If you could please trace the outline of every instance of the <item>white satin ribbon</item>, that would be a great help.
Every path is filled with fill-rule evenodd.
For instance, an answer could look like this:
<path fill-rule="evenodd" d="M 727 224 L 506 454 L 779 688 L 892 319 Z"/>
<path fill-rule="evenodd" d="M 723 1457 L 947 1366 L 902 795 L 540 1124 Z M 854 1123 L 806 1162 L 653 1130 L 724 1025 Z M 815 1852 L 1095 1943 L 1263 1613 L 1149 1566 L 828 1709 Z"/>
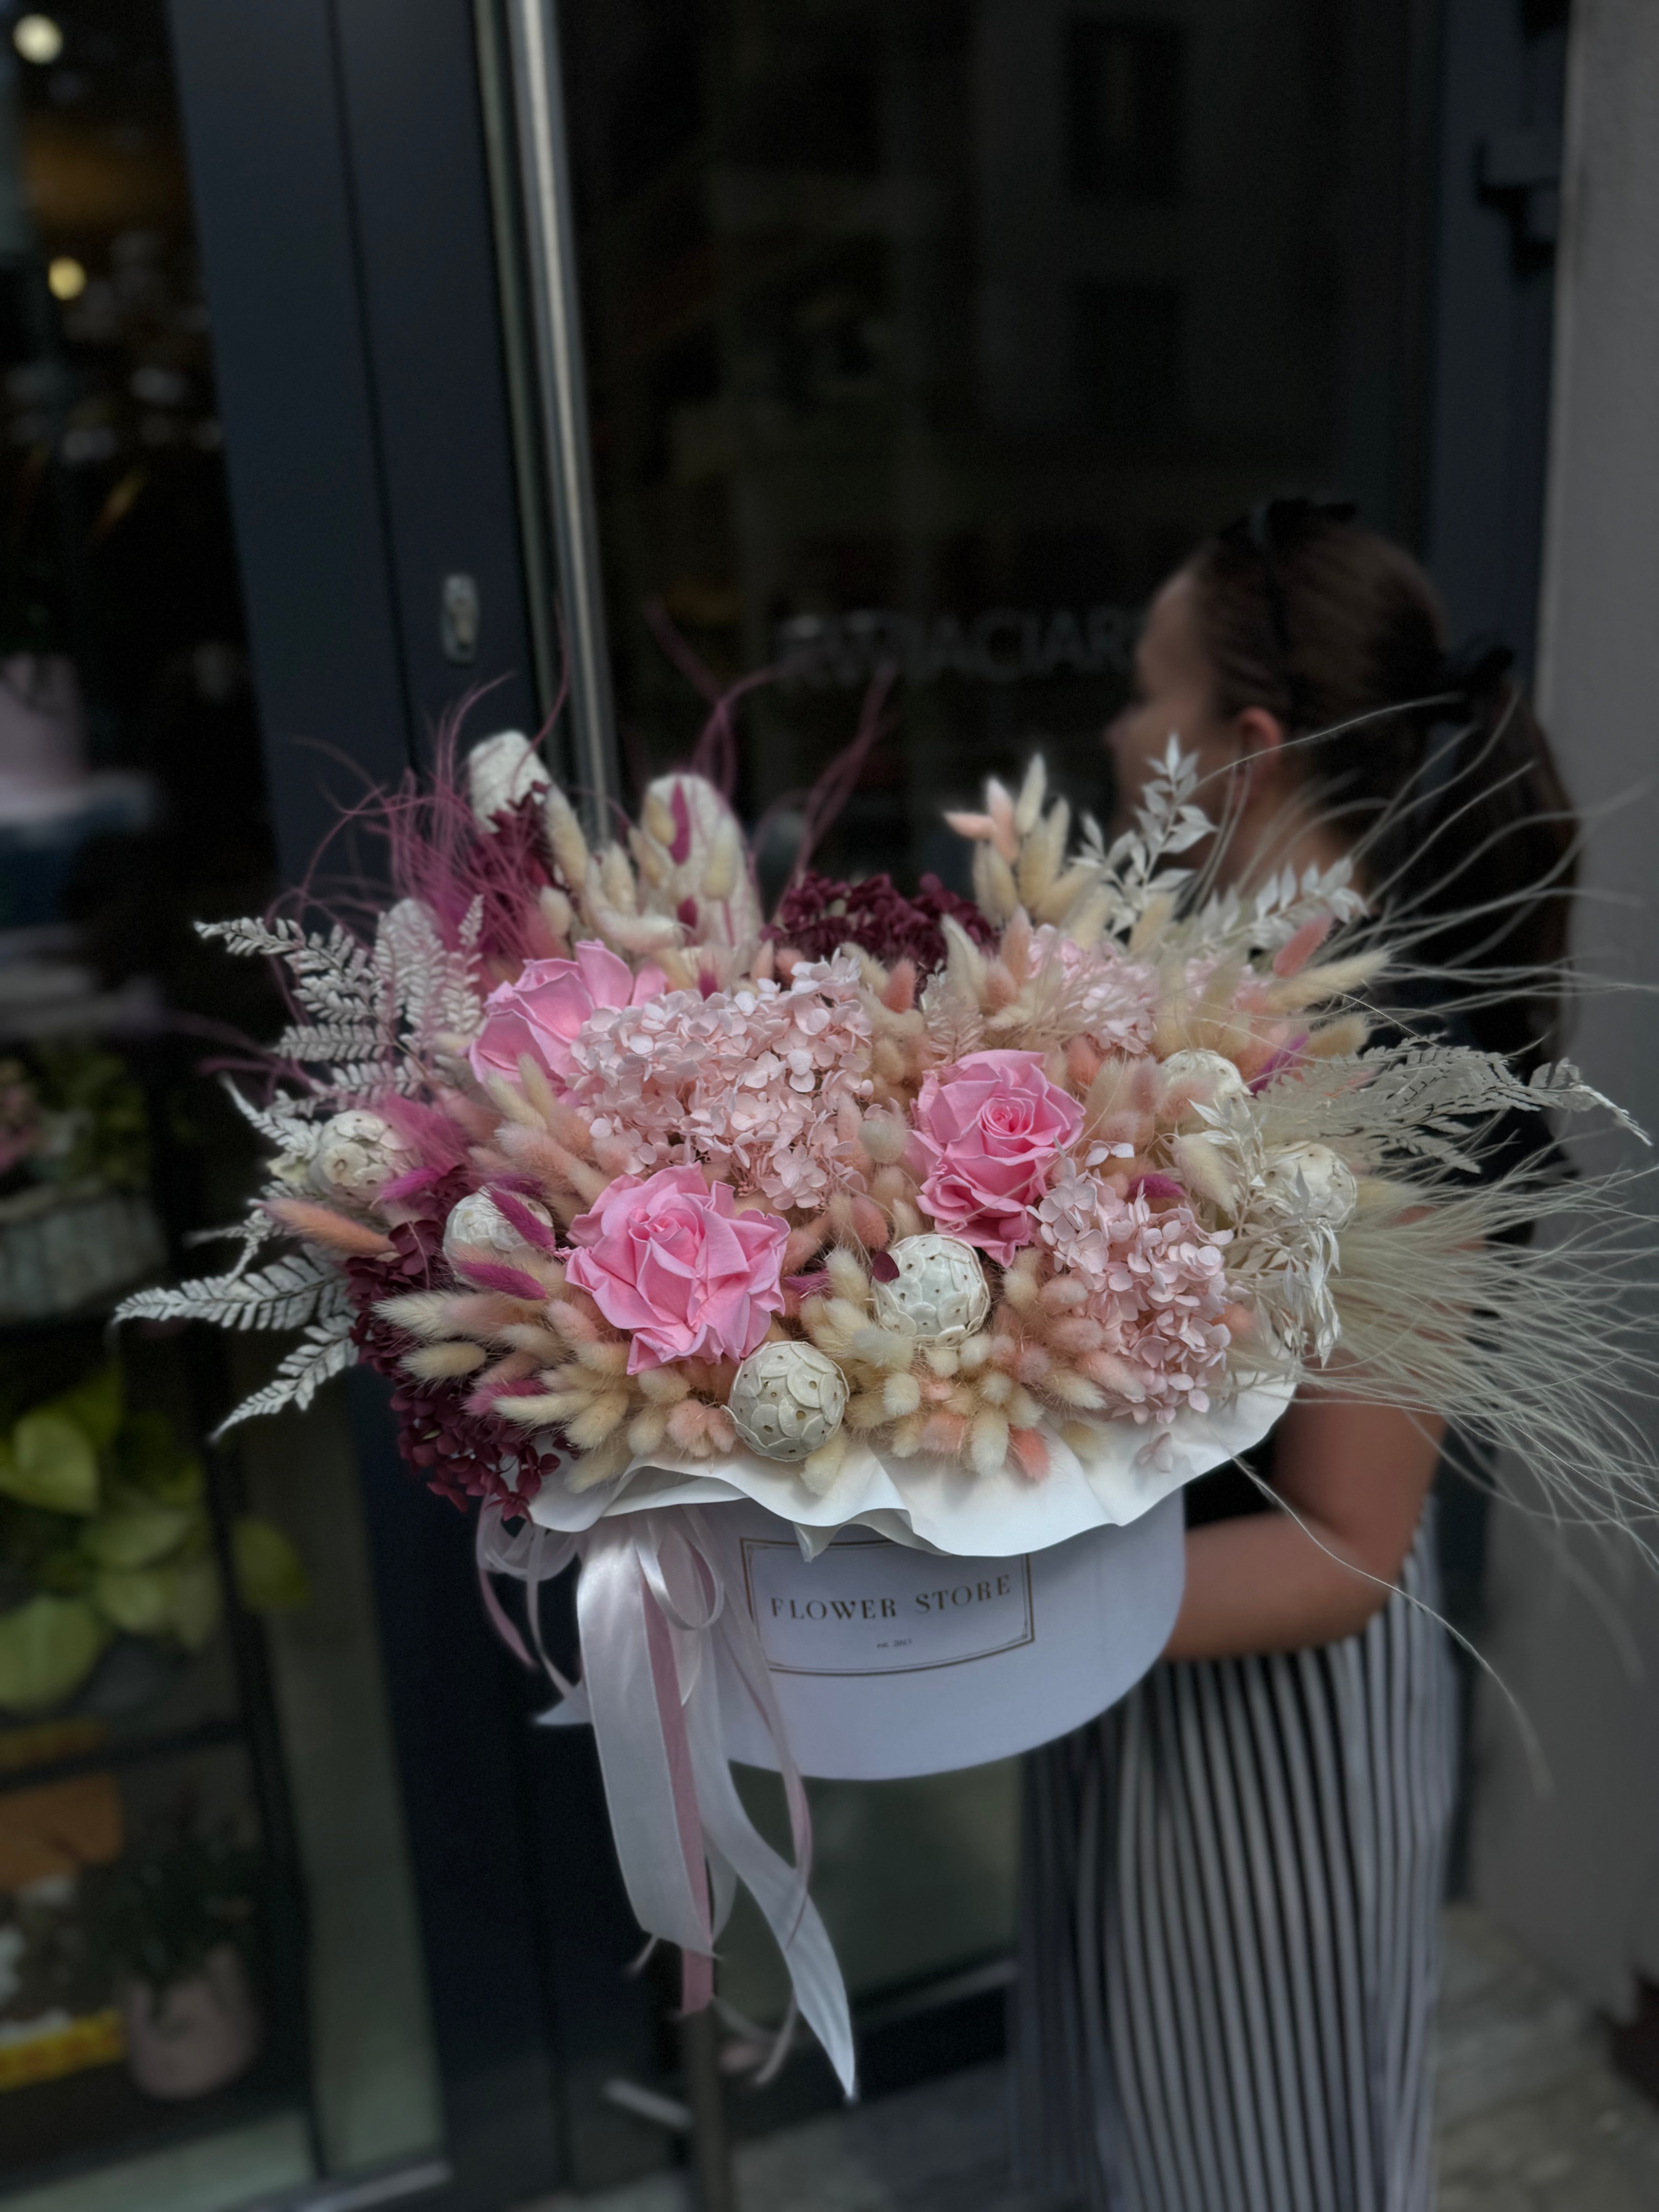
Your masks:
<path fill-rule="evenodd" d="M 740 1566 L 720 1514 L 690 1506 L 609 1516 L 584 1530 L 560 1534 L 524 1521 L 509 1534 L 495 1504 L 480 1508 L 476 1547 L 480 1578 L 492 1620 L 523 1663 L 534 1663 L 489 1583 L 500 1572 L 525 1582 L 534 1652 L 564 1702 L 546 1717 L 558 1724 L 590 1720 L 594 1729 L 612 1827 L 629 1899 L 643 1929 L 682 1948 L 688 2010 L 712 1996 L 714 1950 L 741 1880 L 756 1899 L 781 1948 L 800 2012 L 817 2033 L 847 2094 L 854 2094 L 854 2064 L 847 1993 L 825 1928 L 808 1894 L 811 1831 L 804 1784 L 792 1756 L 761 1641 L 743 1599 Z M 789 1809 L 795 1863 L 792 1867 L 763 1841 L 742 1807 L 726 1757 L 712 1639 L 718 1638 L 775 1749 Z M 573 1684 L 550 1662 L 541 1641 L 539 1587 L 580 1560 L 577 1601 L 583 1676 Z"/>

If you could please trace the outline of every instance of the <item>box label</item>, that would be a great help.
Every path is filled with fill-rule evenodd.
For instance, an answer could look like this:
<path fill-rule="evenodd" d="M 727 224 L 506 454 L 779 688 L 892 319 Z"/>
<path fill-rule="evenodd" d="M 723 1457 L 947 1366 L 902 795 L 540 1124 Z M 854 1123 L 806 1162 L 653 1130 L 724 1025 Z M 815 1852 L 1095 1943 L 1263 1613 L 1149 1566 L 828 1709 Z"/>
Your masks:
<path fill-rule="evenodd" d="M 746 1594 L 769 1664 L 775 1671 L 824 1675 L 884 1674 L 958 1665 L 1030 1644 L 1035 1633 L 1029 1557 L 969 1560 L 940 1557 L 875 1537 L 838 1540 L 809 1564 L 793 1541 L 743 1538 Z"/>

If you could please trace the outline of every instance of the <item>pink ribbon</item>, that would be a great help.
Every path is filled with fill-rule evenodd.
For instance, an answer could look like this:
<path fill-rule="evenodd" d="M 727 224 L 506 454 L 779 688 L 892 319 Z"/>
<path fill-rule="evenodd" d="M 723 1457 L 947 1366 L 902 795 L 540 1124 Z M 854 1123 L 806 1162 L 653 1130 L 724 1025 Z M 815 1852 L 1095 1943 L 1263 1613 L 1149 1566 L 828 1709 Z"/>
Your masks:
<path fill-rule="evenodd" d="M 710 2002 L 715 1950 L 740 1881 L 752 1893 L 781 1946 L 799 2011 L 817 2034 L 847 2093 L 854 2094 L 854 2064 L 846 1990 L 823 1923 L 808 1894 L 811 1829 L 804 1784 L 792 1755 L 761 1641 L 742 1595 L 741 1567 L 720 1514 L 690 1506 L 607 1516 L 586 1531 L 559 1534 L 524 1521 L 509 1534 L 495 1504 L 481 1507 L 477 1538 L 478 1570 L 491 1620 L 524 1664 L 531 1656 L 489 1583 L 501 1573 L 526 1583 L 532 1644 L 562 1702 L 543 1717 L 553 1725 L 592 1723 L 619 1859 L 629 1899 L 644 1929 L 682 1948 L 684 2004 L 689 2012 Z M 716 1647 L 765 1727 L 784 1783 L 795 1862 L 787 1863 L 761 1838 L 742 1807 L 725 1751 Z M 539 1620 L 539 1588 L 576 1561 L 582 1679 L 569 1682 L 545 1654 Z"/>

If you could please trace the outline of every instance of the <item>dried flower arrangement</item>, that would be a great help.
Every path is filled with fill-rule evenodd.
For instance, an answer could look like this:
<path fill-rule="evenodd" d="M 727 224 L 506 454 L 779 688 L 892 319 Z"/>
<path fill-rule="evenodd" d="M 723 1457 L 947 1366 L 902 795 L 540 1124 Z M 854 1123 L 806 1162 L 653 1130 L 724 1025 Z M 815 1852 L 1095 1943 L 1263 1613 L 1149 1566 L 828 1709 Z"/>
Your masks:
<path fill-rule="evenodd" d="M 655 1510 L 745 1498 L 796 1527 L 809 1553 L 854 1520 L 947 1552 L 1011 1553 L 1121 1522 L 1261 1437 L 1298 1387 L 1455 1415 L 1464 1430 L 1525 1452 L 1559 1502 L 1617 1519 L 1653 1495 L 1645 1455 L 1612 1410 L 1589 1349 L 1645 1375 L 1645 1355 L 1613 1292 L 1627 1214 L 1618 1177 L 1565 1191 L 1530 1171 L 1473 1180 L 1468 1165 L 1500 1117 L 1607 1107 L 1565 1063 L 1522 1079 L 1499 1058 L 1405 1030 L 1375 1042 L 1364 1001 L 1390 957 L 1342 866 L 1233 892 L 1179 864 L 1215 837 L 1175 741 L 1133 828 L 1112 842 L 1048 792 L 1042 763 L 951 824 L 972 842 L 975 901 L 800 875 L 765 925 L 742 832 L 717 790 L 690 773 L 659 779 L 625 839 L 596 848 L 530 745 L 510 732 L 383 809 L 396 893 L 369 940 L 286 920 L 210 925 L 231 951 L 285 963 L 296 1018 L 271 1056 L 270 1096 L 240 1105 L 277 1154 L 227 1273 L 129 1299 L 123 1314 L 302 1332 L 270 1382 L 232 1419 L 306 1404 L 324 1379 L 360 1359 L 391 1378 L 404 1455 L 445 1496 L 482 1500 L 481 1559 L 534 1577 L 502 1525 L 562 1532 L 579 1547 L 633 1516 L 642 1575 L 665 1608 Z M 1571 1211 L 1591 1230 L 1549 1254 L 1505 1239 L 1517 1224 Z M 767 1906 L 793 1964 L 822 1936 L 803 1897 Z M 713 1947 L 697 1867 L 675 1936 L 692 1954 Z M 812 2015 L 842 2063 L 845 2014 L 820 1991 Z M 702 1589 L 721 1571 L 688 1522 Z M 659 1685 L 662 1729 L 687 1724 Z M 258 1264 L 275 1236 L 299 1249 Z"/>
<path fill-rule="evenodd" d="M 1176 860 L 1212 831 L 1174 748 L 1134 829 L 1108 849 L 1091 823 L 1070 854 L 1071 816 L 1035 762 L 1017 796 L 992 783 L 985 813 L 950 817 L 973 842 L 977 905 L 803 878 L 763 929 L 738 825 L 711 786 L 684 775 L 653 785 L 630 841 L 597 851 L 523 739 L 507 735 L 474 750 L 470 813 L 453 793 L 404 803 L 392 821 L 405 894 L 383 914 L 374 944 L 283 921 L 210 925 L 232 950 L 287 962 L 300 1013 L 271 1062 L 295 1086 L 244 1109 L 279 1154 L 228 1274 L 132 1298 L 123 1313 L 305 1332 L 270 1384 L 233 1418 L 275 1411 L 359 1357 L 395 1377 L 404 1452 L 447 1495 L 525 1504 L 549 1481 L 578 1492 L 623 1480 L 639 1463 L 771 1461 L 799 1491 L 832 1496 L 853 1455 L 952 1460 L 981 1477 L 1042 1481 L 1056 1460 L 1191 1472 L 1180 1447 L 1214 1407 L 1265 1388 L 1276 1404 L 1346 1338 L 1377 1388 L 1480 1418 L 1537 1445 L 1540 1395 L 1459 1323 L 1484 1267 L 1511 1293 L 1522 1267 L 1482 1243 L 1505 1198 L 1459 1185 L 1473 1124 L 1499 1113 L 1605 1104 L 1564 1065 L 1522 1082 L 1489 1054 L 1412 1039 L 1368 1053 L 1361 994 L 1387 963 L 1381 946 L 1331 941 L 1362 916 L 1345 871 L 1193 903 Z M 788 1406 L 787 1449 L 757 1442 L 769 1407 Z M 299 1253 L 255 1267 L 264 1242 L 286 1232 Z M 1428 1252 L 1447 1255 L 1443 1291 L 1420 1273 Z"/>

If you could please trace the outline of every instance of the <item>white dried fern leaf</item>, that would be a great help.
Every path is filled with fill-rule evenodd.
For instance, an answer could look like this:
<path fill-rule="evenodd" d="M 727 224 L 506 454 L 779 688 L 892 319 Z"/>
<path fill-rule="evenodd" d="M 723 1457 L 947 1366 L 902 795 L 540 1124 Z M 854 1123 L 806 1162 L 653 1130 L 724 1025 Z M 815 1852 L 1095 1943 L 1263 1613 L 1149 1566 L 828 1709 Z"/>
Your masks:
<path fill-rule="evenodd" d="M 1623 1110 L 1588 1084 L 1569 1061 L 1544 1066 L 1525 1081 L 1504 1060 L 1472 1047 L 1409 1042 L 1316 1062 L 1263 1094 L 1261 1109 L 1270 1141 L 1278 1144 L 1311 1135 L 1338 1145 L 1358 1144 L 1380 1158 L 1392 1152 L 1429 1160 L 1464 1176 L 1477 1174 L 1480 1129 L 1510 1111 L 1608 1112 L 1617 1124 L 1646 1142 L 1645 1135 Z"/>
<path fill-rule="evenodd" d="M 395 1010 L 371 951 L 337 923 L 325 935 L 305 931 L 286 917 L 269 924 L 251 917 L 238 921 L 197 925 L 198 935 L 223 942 L 233 953 L 280 957 L 293 975 L 295 995 L 311 1022 L 293 1024 L 277 1047 L 283 1055 L 303 1063 L 328 1064 L 343 1060 L 394 1060 L 396 1052 Z"/>
<path fill-rule="evenodd" d="M 423 1079 L 419 1065 L 402 1057 L 395 1059 L 343 1060 L 330 1068 L 328 1079 L 320 1085 L 320 1095 L 343 1104 L 357 1104 L 392 1090 L 411 1094 L 418 1090 Z"/>
<path fill-rule="evenodd" d="M 222 1078 L 222 1088 L 237 1109 L 260 1136 L 283 1154 L 293 1159 L 307 1161 L 313 1157 L 323 1134 L 321 1122 L 306 1117 L 311 1102 L 301 1102 L 278 1091 L 270 1107 L 261 1109 L 248 1100 L 228 1077 Z"/>
<path fill-rule="evenodd" d="M 257 1206 L 242 1221 L 212 1229 L 191 1231 L 183 1240 L 191 1249 L 220 1241 L 236 1241 L 242 1248 L 224 1279 L 229 1281 L 241 1279 L 256 1253 L 273 1238 L 287 1233 L 273 1218 Z"/>
<path fill-rule="evenodd" d="M 1540 1067 L 1529 1081 L 1522 1081 L 1503 1060 L 1472 1047 L 1410 1044 L 1366 1055 L 1358 1064 L 1370 1078 L 1351 1098 L 1356 1115 L 1365 1127 L 1385 1127 L 1393 1140 L 1438 1158 L 1445 1154 L 1444 1139 L 1468 1141 L 1469 1121 L 1515 1109 L 1536 1110 L 1547 1106 L 1571 1114 L 1603 1107 L 1632 1133 L 1641 1133 L 1623 1111 L 1584 1082 L 1570 1062 Z"/>
<path fill-rule="evenodd" d="M 434 916 L 424 903 L 412 898 L 400 901 L 382 915 L 377 931 L 374 957 L 374 966 L 416 1052 L 427 1052 L 441 1035 L 471 1035 L 482 1018 L 482 1002 L 476 980 L 477 947 L 482 927 L 483 904 L 482 895 L 474 900 L 461 926 L 456 948 L 446 946 Z"/>
<path fill-rule="evenodd" d="M 234 956 L 289 958 L 296 947 L 305 945 L 305 935 L 297 924 L 285 919 L 270 926 L 256 917 L 244 917 L 222 921 L 196 921 L 193 926 L 197 935 L 204 939 L 222 941 Z"/>
<path fill-rule="evenodd" d="M 379 1025 L 370 1022 L 336 1021 L 289 1024 L 282 1033 L 276 1048 L 279 1056 L 298 1061 L 330 1065 L 344 1059 L 375 1056 L 385 1042 Z"/>
<path fill-rule="evenodd" d="M 1600 1109 L 1610 1113 L 1617 1125 L 1638 1137 L 1646 1146 L 1652 1142 L 1645 1131 L 1620 1105 L 1584 1082 L 1575 1065 L 1565 1060 L 1540 1066 L 1530 1077 L 1527 1088 L 1531 1103 L 1573 1113 Z"/>
<path fill-rule="evenodd" d="M 137 1319 L 202 1321 L 218 1327 L 246 1330 L 283 1330 L 350 1313 L 344 1279 L 334 1267 L 301 1253 L 280 1259 L 252 1274 L 239 1267 L 224 1274 L 179 1285 L 141 1291 L 123 1302 L 113 1316 L 117 1322 Z"/>
<path fill-rule="evenodd" d="M 303 1339 L 285 1354 L 270 1382 L 237 1407 L 214 1432 L 216 1440 L 242 1421 L 271 1414 L 290 1406 L 301 1412 L 308 1407 L 323 1383 L 353 1364 L 356 1350 L 350 1338 L 352 1317 L 349 1310 L 307 1327 Z"/>
<path fill-rule="evenodd" d="M 369 1016 L 377 1004 L 380 988 L 369 951 L 340 924 L 334 924 L 326 935 L 304 931 L 297 922 L 284 917 L 268 924 L 251 916 L 232 921 L 195 924 L 197 933 L 205 939 L 221 939 L 233 954 L 282 958 L 295 976 L 297 992 L 303 1003 L 316 1011 L 340 1011 L 349 1007 Z"/>

